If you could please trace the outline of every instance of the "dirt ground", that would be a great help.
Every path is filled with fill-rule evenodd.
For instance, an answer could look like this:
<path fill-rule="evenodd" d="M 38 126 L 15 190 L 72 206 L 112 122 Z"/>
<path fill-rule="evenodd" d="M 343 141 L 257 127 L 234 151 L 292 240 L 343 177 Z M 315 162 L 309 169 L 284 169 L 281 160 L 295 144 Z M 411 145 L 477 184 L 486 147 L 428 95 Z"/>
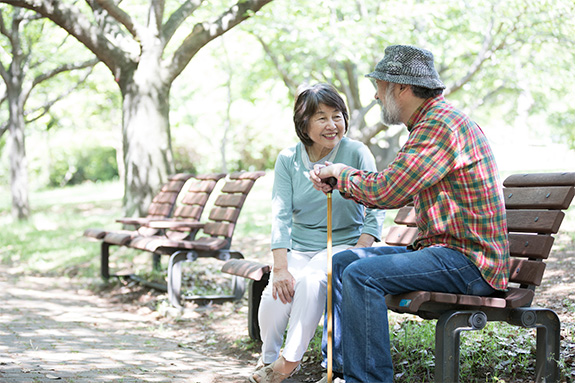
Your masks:
<path fill-rule="evenodd" d="M 2 303 L 0 310 L 0 382 L 188 382 L 197 383 L 244 382 L 252 370 L 258 355 L 258 345 L 249 340 L 247 329 L 247 297 L 240 302 L 201 306 L 189 302 L 182 312 L 169 306 L 165 294 L 131 282 L 116 283 L 105 288 L 89 289 L 70 279 L 38 276 L 24 276 L 5 266 L 0 266 L 0 295 Z M 569 237 L 560 237 L 556 242 L 556 249 L 548 263 L 544 284 L 537 291 L 535 305 L 555 309 L 562 321 L 562 355 L 564 362 L 565 382 L 575 382 L 575 245 Z M 322 372 L 316 359 L 306 359 L 301 372 L 286 382 L 313 382 L 319 379 Z"/>

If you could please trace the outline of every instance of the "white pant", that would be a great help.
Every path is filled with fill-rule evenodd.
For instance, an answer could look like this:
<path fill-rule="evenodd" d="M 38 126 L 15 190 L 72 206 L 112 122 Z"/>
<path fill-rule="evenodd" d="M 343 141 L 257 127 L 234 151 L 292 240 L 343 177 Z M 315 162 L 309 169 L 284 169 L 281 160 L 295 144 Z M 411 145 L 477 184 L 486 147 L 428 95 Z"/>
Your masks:
<path fill-rule="evenodd" d="M 327 249 L 313 252 L 288 251 L 288 269 L 296 281 L 295 286 L 295 292 L 291 303 L 283 304 L 280 299 L 274 299 L 272 295 L 273 277 L 273 271 L 268 285 L 262 294 L 258 316 L 262 341 L 262 359 L 265 364 L 271 363 L 278 359 L 283 341 L 284 331 L 288 329 L 285 345 L 282 355 L 288 361 L 293 362 L 300 361 L 305 353 L 319 323 L 325 308 L 327 291 Z M 348 249 L 351 245 L 333 246 L 333 254 Z"/>

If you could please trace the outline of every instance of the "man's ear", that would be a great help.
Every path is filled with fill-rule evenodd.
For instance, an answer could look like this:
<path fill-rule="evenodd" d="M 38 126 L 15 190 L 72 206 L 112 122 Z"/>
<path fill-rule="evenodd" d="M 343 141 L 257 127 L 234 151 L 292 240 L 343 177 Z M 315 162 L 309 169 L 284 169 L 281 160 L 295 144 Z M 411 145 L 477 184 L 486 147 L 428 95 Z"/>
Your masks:
<path fill-rule="evenodd" d="M 400 84 L 400 94 L 403 94 L 407 92 L 412 92 L 412 86 L 410 85 L 404 84 Z"/>

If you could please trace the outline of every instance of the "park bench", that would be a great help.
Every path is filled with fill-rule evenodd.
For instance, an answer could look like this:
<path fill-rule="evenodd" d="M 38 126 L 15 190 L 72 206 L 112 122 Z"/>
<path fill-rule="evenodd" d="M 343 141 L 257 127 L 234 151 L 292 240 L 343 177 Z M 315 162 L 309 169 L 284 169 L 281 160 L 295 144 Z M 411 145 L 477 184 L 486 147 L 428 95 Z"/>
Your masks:
<path fill-rule="evenodd" d="M 199 258 L 214 258 L 225 262 L 231 258 L 244 258 L 240 251 L 231 248 L 233 233 L 243 205 L 256 180 L 265 175 L 262 170 L 252 172 L 238 172 L 229 175 L 214 203 L 206 222 L 182 221 L 171 221 L 165 220 L 148 222 L 149 227 L 174 230 L 181 230 L 190 234 L 184 238 L 168 237 L 165 231 L 162 235 L 144 236 L 136 236 L 124 245 L 136 249 L 169 256 L 167 286 L 168 296 L 171 304 L 177 307 L 182 307 L 184 298 L 181 293 L 182 277 L 181 262 L 194 262 Z M 245 290 L 244 278 L 233 277 L 232 282 L 233 294 L 195 296 L 187 298 L 192 300 L 213 301 L 220 301 L 241 299 Z M 199 230 L 203 231 L 203 236 L 196 238 L 196 234 Z"/>
<path fill-rule="evenodd" d="M 164 186 L 159 194 L 155 197 L 149 210 L 150 214 L 143 218 L 126 218 L 118 219 L 117 222 L 138 227 L 134 230 L 116 230 L 99 233 L 97 229 L 88 229 L 83 235 L 101 241 L 100 253 L 101 267 L 101 276 L 106 281 L 111 277 L 132 277 L 131 273 L 127 275 L 110 274 L 109 268 L 110 246 L 128 246 L 134 237 L 150 237 L 160 234 L 168 238 L 179 239 L 191 238 L 197 230 L 191 232 L 182 228 L 183 222 L 199 222 L 202 213 L 211 194 L 219 180 L 226 176 L 222 173 L 217 174 L 209 174 L 193 175 L 181 174 L 170 177 L 170 181 Z M 154 254 L 153 269 L 159 269 L 159 256 Z M 178 197 L 182 196 L 181 203 L 177 205 Z M 185 192 L 181 191 L 184 185 L 188 186 Z M 162 227 L 158 222 L 164 222 Z M 150 224 L 154 222 L 154 227 Z M 174 226 L 173 230 L 170 225 Z"/>
<path fill-rule="evenodd" d="M 564 210 L 568 209 L 575 194 L 575 173 L 514 174 L 505 179 L 503 192 L 506 206 L 511 262 L 510 273 L 510 286 L 507 292 L 486 296 L 475 296 L 423 291 L 417 291 L 399 295 L 386 295 L 386 303 L 389 309 L 399 313 L 412 314 L 425 319 L 437 319 L 435 339 L 435 382 L 457 382 L 459 375 L 459 344 L 461 331 L 480 330 L 490 321 L 503 322 L 526 328 L 537 328 L 535 381 L 540 382 L 558 382 L 560 378 L 559 360 L 560 356 L 560 320 L 556 313 L 548 308 L 532 307 L 536 287 L 542 283 L 545 268 L 554 240 L 553 234 L 557 233 L 564 217 Z M 251 279 L 249 286 L 248 311 L 248 329 L 251 338 L 259 339 L 259 328 L 257 316 L 261 294 L 269 278 L 270 266 L 253 261 L 243 260 L 230 260 L 221 268 L 225 272 Z M 412 242 L 417 231 L 413 208 L 408 206 L 399 209 L 394 221 L 398 226 L 391 227 L 385 241 L 387 245 L 406 246 Z"/>
<path fill-rule="evenodd" d="M 116 219 L 116 222 L 135 227 L 135 230 L 123 230 L 124 233 L 134 232 L 141 227 L 144 233 L 155 234 L 158 230 L 150 228 L 142 228 L 143 225 L 151 220 L 167 218 L 171 215 L 179 193 L 187 180 L 193 176 L 192 174 L 180 173 L 169 176 L 168 182 L 163 185 L 158 193 L 154 197 L 147 210 L 147 215 L 144 217 L 129 217 Z M 102 240 L 109 232 L 118 230 L 110 230 L 102 228 L 89 228 L 84 231 L 83 235 L 89 239 L 98 240 Z"/>

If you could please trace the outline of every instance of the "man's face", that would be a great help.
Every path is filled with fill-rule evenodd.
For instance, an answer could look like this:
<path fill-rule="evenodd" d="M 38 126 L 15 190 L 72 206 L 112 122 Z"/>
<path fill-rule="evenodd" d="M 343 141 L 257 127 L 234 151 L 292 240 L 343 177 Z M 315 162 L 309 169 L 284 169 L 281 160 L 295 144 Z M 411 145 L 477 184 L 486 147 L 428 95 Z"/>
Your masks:
<path fill-rule="evenodd" d="M 378 99 L 382 107 L 381 114 L 381 118 L 384 124 L 389 125 L 398 125 L 402 123 L 401 116 L 401 108 L 396 100 L 395 93 L 396 84 L 378 80 L 376 80 L 377 88 L 376 99 Z"/>

